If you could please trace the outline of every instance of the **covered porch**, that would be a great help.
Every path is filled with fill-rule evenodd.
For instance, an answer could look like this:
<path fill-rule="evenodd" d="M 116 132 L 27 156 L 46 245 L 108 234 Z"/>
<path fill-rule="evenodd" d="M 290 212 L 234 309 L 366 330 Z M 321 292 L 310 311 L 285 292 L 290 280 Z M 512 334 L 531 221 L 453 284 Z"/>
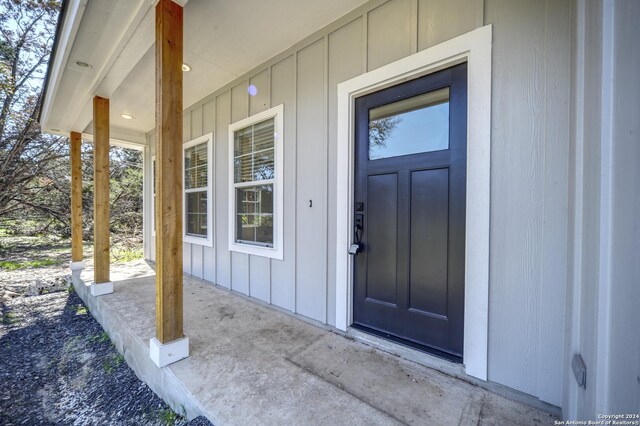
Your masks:
<path fill-rule="evenodd" d="M 137 374 L 176 409 L 192 417 L 202 413 L 215 423 L 330 424 L 338 423 L 515 424 L 549 423 L 560 410 L 566 419 L 594 418 L 599 414 L 637 411 L 639 373 L 625 367 L 638 365 L 639 351 L 621 351 L 636 322 L 637 275 L 635 224 L 637 172 L 626 162 L 638 156 L 630 115 L 638 109 L 625 82 L 636 88 L 627 56 L 604 52 L 626 51 L 637 33 L 638 6 L 633 2 L 456 0 L 352 0 L 247 2 L 197 0 L 65 1 L 47 81 L 40 120 L 44 131 L 71 137 L 74 286 Z M 458 98 L 460 126 L 451 127 L 467 145 L 460 145 L 459 208 L 451 214 L 448 201 L 423 205 L 442 206 L 424 226 L 396 231 L 402 219 L 432 215 L 411 212 L 408 189 L 398 189 L 396 174 L 409 189 L 414 171 L 432 170 L 423 163 L 389 172 L 379 199 L 392 200 L 379 226 L 370 226 L 374 203 L 356 197 L 356 171 L 365 172 L 355 157 L 355 100 L 467 63 L 468 98 Z M 118 271 L 109 264 L 109 147 L 110 143 L 142 149 L 145 161 L 143 201 L 145 257 L 158 271 L 139 263 L 134 271 Z M 397 318 L 378 314 L 382 326 L 354 317 L 356 303 L 367 300 L 458 326 L 413 342 L 432 351 L 448 350 L 460 364 L 445 363 L 393 342 L 366 337 L 350 327 L 359 326 L 401 339 L 412 337 L 389 328 Z M 94 141 L 94 270 L 85 269 L 82 256 L 79 141 Z M 374 232 L 386 257 L 382 267 L 380 291 L 356 293 L 354 256 L 365 242 L 374 254 Z M 449 194 L 449 170 L 433 178 L 442 200 Z M 432 242 L 411 261 L 409 239 Z M 433 258 L 439 262 L 412 277 L 409 265 L 425 264 Z M 427 303 L 411 305 L 410 282 Z M 630 105 L 613 120 L 614 105 Z M 454 244 L 448 229 L 464 229 Z M 419 155 L 452 150 L 425 148 Z M 368 143 L 365 114 L 361 141 Z M 362 259 L 360 278 L 371 272 Z M 612 182 L 631 182 L 618 192 Z M 424 330 L 408 319 L 401 326 Z M 365 225 L 372 234 L 359 241 Z M 455 339 L 455 349 L 439 343 Z"/>
<path fill-rule="evenodd" d="M 376 340 L 363 341 L 364 337 L 358 334 L 340 335 L 326 327 L 296 318 L 241 295 L 190 276 L 184 276 L 184 329 L 190 340 L 190 357 L 163 368 L 157 368 L 149 357 L 149 343 L 155 332 L 155 272 L 153 263 L 139 261 L 113 268 L 114 293 L 98 297 L 91 296 L 89 284 L 93 276 L 91 268 L 74 275 L 74 287 L 136 374 L 179 413 L 185 413 L 190 419 L 202 414 L 215 424 L 547 424 L 557 418 L 542 406 L 535 408 L 519 400 L 531 401 L 530 397 L 503 388 L 497 393 L 453 376 L 410 360 L 402 353 L 392 354 L 377 346 Z"/>

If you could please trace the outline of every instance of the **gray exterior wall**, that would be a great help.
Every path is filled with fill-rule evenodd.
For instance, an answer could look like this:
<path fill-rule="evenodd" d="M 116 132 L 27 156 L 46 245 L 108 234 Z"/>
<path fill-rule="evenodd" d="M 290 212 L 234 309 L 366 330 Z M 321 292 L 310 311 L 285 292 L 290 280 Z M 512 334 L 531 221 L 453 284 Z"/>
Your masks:
<path fill-rule="evenodd" d="M 640 304 L 640 224 L 638 213 L 640 209 L 640 122 L 637 115 L 640 110 L 640 51 L 637 46 L 640 35 L 640 3 L 634 0 L 605 1 L 601 0 L 579 0 L 573 13 L 575 49 L 572 64 L 572 90 L 575 95 L 572 100 L 571 111 L 570 212 L 573 218 L 569 231 L 569 274 L 568 278 L 565 365 L 569 365 L 574 354 L 580 354 L 587 367 L 587 388 L 579 388 L 571 370 L 565 372 L 563 412 L 566 417 L 574 419 L 596 419 L 598 414 L 640 413 L 640 316 L 637 309 Z"/>
<path fill-rule="evenodd" d="M 527 393 L 556 405 L 561 405 L 562 385 L 566 278 L 570 68 L 571 10 L 569 1 L 457 0 L 373 0 L 187 109 L 184 118 L 184 141 L 214 131 L 214 249 L 189 243 L 184 245 L 184 272 L 332 326 L 335 322 L 336 134 L 336 84 L 486 24 L 493 24 L 493 39 L 491 189 L 489 379 Z M 282 103 L 285 109 L 284 200 L 284 261 L 274 260 L 228 251 L 228 124 Z M 155 257 L 154 241 L 147 226 L 145 250 L 150 259 Z M 151 210 L 149 178 L 145 187 L 147 224 Z M 245 87 L 250 83 L 258 87 L 258 95 L 250 98 Z M 147 159 L 154 153 L 153 134 L 148 135 Z M 147 161 L 146 178 L 151 176 L 151 162 Z"/>

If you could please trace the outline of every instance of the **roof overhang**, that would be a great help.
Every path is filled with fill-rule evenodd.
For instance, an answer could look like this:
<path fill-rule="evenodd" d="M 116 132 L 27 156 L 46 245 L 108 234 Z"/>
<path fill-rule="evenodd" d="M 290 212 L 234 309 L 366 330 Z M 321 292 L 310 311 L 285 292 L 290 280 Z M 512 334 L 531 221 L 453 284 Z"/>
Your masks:
<path fill-rule="evenodd" d="M 42 131 L 66 136 L 72 131 L 82 132 L 85 140 L 92 140 L 92 100 L 95 95 L 110 98 L 110 122 L 112 143 L 133 146 L 145 145 L 146 135 L 155 126 L 155 61 L 153 48 L 155 39 L 155 6 L 158 0 L 65 0 L 59 21 L 52 55 L 47 72 L 40 117 Z M 183 96 L 185 106 L 189 106 L 232 81 L 362 4 L 366 0 L 281 0 L 246 2 L 230 0 L 185 0 L 176 2 L 184 6 L 184 59 L 193 69 L 185 75 Z M 121 115 L 131 115 L 134 119 L 127 119 Z"/>

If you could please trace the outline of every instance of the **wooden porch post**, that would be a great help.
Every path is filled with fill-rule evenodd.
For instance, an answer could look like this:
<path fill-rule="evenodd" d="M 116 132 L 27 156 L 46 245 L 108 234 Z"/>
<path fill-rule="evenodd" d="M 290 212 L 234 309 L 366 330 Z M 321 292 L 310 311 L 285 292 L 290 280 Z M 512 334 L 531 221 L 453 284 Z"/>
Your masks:
<path fill-rule="evenodd" d="M 109 100 L 95 95 L 93 102 L 94 150 L 94 282 L 91 287 L 92 292 L 95 296 L 113 292 L 113 286 L 110 280 L 110 244 L 109 221 L 110 213 L 109 194 Z"/>
<path fill-rule="evenodd" d="M 71 180 L 71 222 L 72 248 L 70 269 L 75 270 L 79 270 L 84 269 L 83 256 L 82 229 L 82 174 L 81 151 L 81 133 L 77 132 L 70 132 Z"/>
<path fill-rule="evenodd" d="M 157 170 L 155 218 L 156 232 L 156 338 L 151 340 L 150 355 L 153 361 L 160 367 L 171 363 L 188 356 L 188 340 L 183 334 L 182 201 L 182 177 L 183 77 L 182 65 L 183 59 L 183 8 L 170 0 L 160 0 L 156 7 L 156 42 L 155 46 L 156 70 L 156 163 Z"/>

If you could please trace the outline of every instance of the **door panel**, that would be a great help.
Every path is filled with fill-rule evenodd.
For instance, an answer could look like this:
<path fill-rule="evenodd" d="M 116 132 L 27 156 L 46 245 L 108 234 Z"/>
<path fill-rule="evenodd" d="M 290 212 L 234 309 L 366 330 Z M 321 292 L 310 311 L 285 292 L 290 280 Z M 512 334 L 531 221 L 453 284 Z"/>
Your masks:
<path fill-rule="evenodd" d="M 461 361 L 463 342 L 465 197 L 466 177 L 466 63 L 430 75 L 406 82 L 356 99 L 355 130 L 356 146 L 355 159 L 355 201 L 359 208 L 354 221 L 361 224 L 361 251 L 354 259 L 354 325 L 441 355 L 456 361 Z"/>
<path fill-rule="evenodd" d="M 369 176 L 367 188 L 370 205 L 367 223 L 369 237 L 367 242 L 369 261 L 367 265 L 367 279 L 366 298 L 395 305 L 396 300 L 397 240 L 397 227 L 386 225 L 390 223 L 397 223 L 397 193 L 398 185 L 397 174 L 390 174 Z"/>
<path fill-rule="evenodd" d="M 428 170 L 411 172 L 411 236 L 409 290 L 409 308 L 422 313 L 447 316 L 447 294 L 448 286 L 447 277 L 448 255 L 449 179 L 448 168 Z"/>

